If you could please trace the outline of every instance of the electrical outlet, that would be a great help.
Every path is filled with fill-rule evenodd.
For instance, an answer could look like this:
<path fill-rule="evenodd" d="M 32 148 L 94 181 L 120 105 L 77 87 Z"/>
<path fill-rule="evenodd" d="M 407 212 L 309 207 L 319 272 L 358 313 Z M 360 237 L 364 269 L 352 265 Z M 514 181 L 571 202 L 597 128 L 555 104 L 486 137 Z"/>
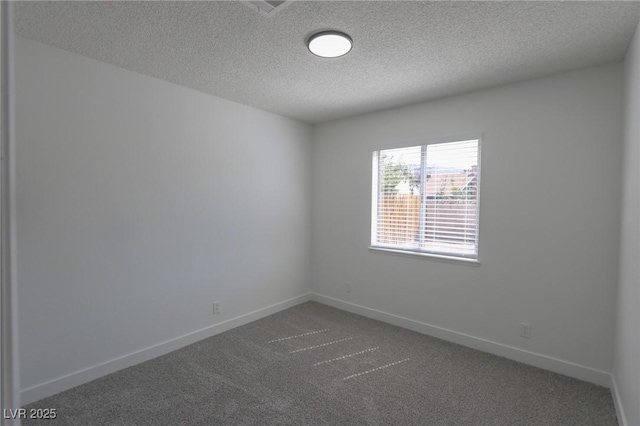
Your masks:
<path fill-rule="evenodd" d="M 345 281 L 345 289 L 347 293 L 351 293 L 352 291 L 352 286 L 351 282 L 347 281 Z"/>
<path fill-rule="evenodd" d="M 220 303 L 219 301 L 215 301 L 214 303 L 213 301 L 213 314 L 220 314 Z"/>
<path fill-rule="evenodd" d="M 524 338 L 529 339 L 531 338 L 532 328 L 531 324 L 521 323 L 520 336 Z"/>

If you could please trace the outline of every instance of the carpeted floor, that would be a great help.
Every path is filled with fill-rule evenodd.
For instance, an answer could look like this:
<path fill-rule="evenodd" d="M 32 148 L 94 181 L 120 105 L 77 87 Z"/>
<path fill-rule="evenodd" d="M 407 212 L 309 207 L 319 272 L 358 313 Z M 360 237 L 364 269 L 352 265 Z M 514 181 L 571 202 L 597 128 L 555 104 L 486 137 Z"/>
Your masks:
<path fill-rule="evenodd" d="M 325 425 L 617 425 L 614 405 L 608 389 L 450 343 L 312 302 L 309 302 L 210 338 L 171 353 L 31 404 L 25 408 L 57 408 L 58 418 L 54 420 L 26 421 L 22 424 L 66 425 Z"/>

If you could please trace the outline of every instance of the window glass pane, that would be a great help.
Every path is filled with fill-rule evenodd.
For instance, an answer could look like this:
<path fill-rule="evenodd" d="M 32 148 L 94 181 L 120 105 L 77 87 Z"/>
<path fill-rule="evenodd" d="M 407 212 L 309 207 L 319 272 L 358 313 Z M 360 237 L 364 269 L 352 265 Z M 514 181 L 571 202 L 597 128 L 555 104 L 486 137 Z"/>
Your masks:
<path fill-rule="evenodd" d="M 423 249 L 447 253 L 472 254 L 476 253 L 477 229 L 477 210 L 478 140 L 427 145 L 426 166 L 427 173 L 426 180 L 424 238 Z"/>
<path fill-rule="evenodd" d="M 420 192 L 421 146 L 381 151 L 379 157 L 379 178 L 378 213 L 377 234 L 379 243 L 405 247 L 419 247 Z"/>

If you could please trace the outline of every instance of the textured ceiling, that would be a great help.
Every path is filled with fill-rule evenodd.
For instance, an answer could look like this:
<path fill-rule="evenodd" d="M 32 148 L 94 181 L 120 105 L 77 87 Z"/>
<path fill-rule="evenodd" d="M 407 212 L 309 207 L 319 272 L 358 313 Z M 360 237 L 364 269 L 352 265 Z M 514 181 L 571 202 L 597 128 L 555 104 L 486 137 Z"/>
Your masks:
<path fill-rule="evenodd" d="M 315 123 L 599 64 L 622 60 L 640 17 L 640 2 L 465 2 L 297 1 L 266 17 L 238 2 L 16 2 L 16 28 L 18 35 L 46 43 L 125 68 L 310 123 Z M 348 55 L 335 59 L 321 59 L 308 52 L 304 41 L 313 31 L 335 29 L 348 33 L 354 39 L 354 48 Z"/>

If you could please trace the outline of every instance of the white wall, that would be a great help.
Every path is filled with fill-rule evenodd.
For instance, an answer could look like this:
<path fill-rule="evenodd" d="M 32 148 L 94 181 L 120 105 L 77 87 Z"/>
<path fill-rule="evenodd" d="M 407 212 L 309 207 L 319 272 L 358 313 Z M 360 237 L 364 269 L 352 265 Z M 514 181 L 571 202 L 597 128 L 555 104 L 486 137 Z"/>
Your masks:
<path fill-rule="evenodd" d="M 440 336 L 607 385 L 612 363 L 620 201 L 620 175 L 623 117 L 623 70 L 621 64 L 613 64 L 421 104 L 319 125 L 315 130 L 312 217 L 312 291 L 334 299 L 315 297 L 356 311 L 387 319 L 405 317 L 399 323 L 437 332 Z M 479 266 L 368 251 L 370 233 L 371 151 L 439 137 L 483 134 Z M 519 337 L 519 323 L 533 324 L 531 340 Z M 352 294 L 345 292 L 345 281 L 352 282 Z"/>
<path fill-rule="evenodd" d="M 0 404 L 4 414 L 0 420 L 0 426 L 21 425 L 20 419 L 11 419 L 4 415 L 5 411 L 20 407 L 19 367 L 17 321 L 16 235 L 15 182 L 15 89 L 14 79 L 15 75 L 13 17 L 13 2 L 1 2 L 0 7 L 0 150 L 2 157 L 0 163 L 0 275 Z"/>
<path fill-rule="evenodd" d="M 309 292 L 310 182 L 311 126 L 125 70 L 19 37 L 16 48 L 17 72 L 17 180 L 19 309 L 21 380 L 29 401 L 83 380 L 70 381 L 53 387 L 46 384 L 132 353 Z M 212 316 L 212 301 L 221 301 L 221 316 Z"/>
<path fill-rule="evenodd" d="M 625 64 L 625 79 L 626 85 L 625 114 L 623 196 L 620 241 L 620 262 L 614 371 L 613 375 L 624 414 L 629 425 L 640 425 L 640 250 L 640 175 L 639 171 L 640 163 L 640 26 L 628 52 Z"/>

